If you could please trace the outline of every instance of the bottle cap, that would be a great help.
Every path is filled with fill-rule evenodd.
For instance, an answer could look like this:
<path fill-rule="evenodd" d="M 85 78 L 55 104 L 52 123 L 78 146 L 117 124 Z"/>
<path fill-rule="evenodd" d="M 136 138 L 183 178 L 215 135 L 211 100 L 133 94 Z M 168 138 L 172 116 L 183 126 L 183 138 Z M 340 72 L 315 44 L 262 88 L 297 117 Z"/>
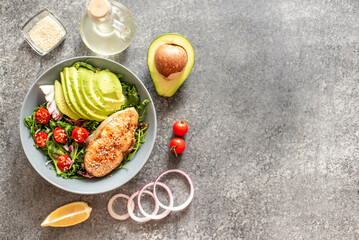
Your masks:
<path fill-rule="evenodd" d="M 93 16 L 95 18 L 102 18 L 106 16 L 109 12 L 111 7 L 109 2 L 106 0 L 90 0 L 89 7 L 88 5 L 88 10 L 89 14 Z"/>

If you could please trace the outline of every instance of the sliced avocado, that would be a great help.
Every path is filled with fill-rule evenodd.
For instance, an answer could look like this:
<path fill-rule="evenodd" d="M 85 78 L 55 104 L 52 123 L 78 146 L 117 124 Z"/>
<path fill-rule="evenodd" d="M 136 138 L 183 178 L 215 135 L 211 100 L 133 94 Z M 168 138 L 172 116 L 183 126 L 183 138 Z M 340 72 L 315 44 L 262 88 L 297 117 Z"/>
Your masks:
<path fill-rule="evenodd" d="M 160 96 L 169 97 L 173 96 L 178 89 L 186 79 L 190 73 L 194 64 L 195 56 L 193 48 L 190 42 L 184 37 L 178 34 L 164 34 L 153 41 L 150 46 L 148 51 L 147 60 L 149 70 L 157 92 Z M 184 63 L 180 69 L 178 69 L 178 62 L 182 62 Z M 176 51 L 176 57 L 170 54 Z M 179 56 L 179 61 L 175 58 Z"/>
<path fill-rule="evenodd" d="M 114 74 L 106 70 L 103 74 L 102 71 L 98 71 L 94 74 L 89 73 L 87 69 L 82 69 L 80 75 L 81 74 L 83 89 L 82 91 L 87 95 L 87 100 L 89 100 L 90 105 L 102 110 L 102 111 L 107 113 L 108 116 L 117 110 L 119 110 L 124 103 L 124 97 L 122 94 L 122 88 L 121 84 L 116 75 L 115 74 L 115 79 L 116 83 L 110 83 L 110 87 L 106 87 L 106 89 L 111 89 L 114 84 L 117 91 L 112 91 L 111 95 L 115 98 L 104 97 L 102 93 L 100 88 L 103 88 L 104 84 L 100 78 L 106 78 L 106 74 Z M 106 90 L 104 91 L 107 93 L 110 91 Z M 117 94 L 112 94 L 115 92 Z M 117 96 L 120 95 L 120 97 Z M 104 81 L 107 82 L 109 81 Z M 108 96 L 110 95 L 105 95 Z"/>
<path fill-rule="evenodd" d="M 117 110 L 121 108 L 121 107 L 125 102 L 125 98 L 122 93 L 122 87 L 120 82 L 117 76 L 113 73 L 107 70 L 101 70 L 103 71 L 98 71 L 95 75 L 93 86 L 97 91 L 95 91 L 95 94 L 99 99 L 102 104 L 106 106 L 105 109 L 110 110 Z"/>
<path fill-rule="evenodd" d="M 95 73 L 98 74 L 97 83 L 99 87 L 101 94 L 102 94 L 111 98 L 115 98 L 122 95 L 122 89 L 121 84 L 117 76 L 113 73 L 107 70 L 102 70 Z"/>
<path fill-rule="evenodd" d="M 78 73 L 76 68 L 75 67 L 71 67 L 69 68 L 64 68 L 64 75 L 67 86 L 67 89 L 70 101 L 77 113 L 84 116 L 84 119 L 87 119 L 101 121 L 107 118 L 107 115 L 100 115 L 96 113 L 87 107 L 86 104 L 81 96 L 80 91 L 77 87 L 79 86 L 78 81 Z"/>
<path fill-rule="evenodd" d="M 76 115 L 80 116 L 80 118 L 84 119 L 88 119 L 87 117 L 79 113 L 70 100 L 70 98 L 67 86 L 68 82 L 65 77 L 64 73 L 66 69 L 65 67 L 62 73 L 61 71 L 60 74 L 61 82 L 65 99 L 66 102 L 68 107 L 69 107 L 71 111 L 75 113 Z"/>
<path fill-rule="evenodd" d="M 56 80 L 55 83 L 55 101 L 57 106 L 62 113 L 70 117 L 71 118 L 76 120 L 82 118 L 79 116 L 70 109 L 67 104 L 64 95 L 62 86 L 60 82 Z"/>
<path fill-rule="evenodd" d="M 60 74 L 62 85 L 62 89 L 60 83 L 58 83 L 62 91 L 64 102 L 70 111 L 74 114 L 78 116 L 78 118 L 101 121 L 107 118 L 111 114 L 117 110 L 119 110 L 125 102 L 125 98 L 122 93 L 122 88 L 121 83 L 115 74 L 107 70 L 97 71 L 95 72 L 83 67 L 80 66 L 76 67 L 66 67 Z"/>
<path fill-rule="evenodd" d="M 89 73 L 84 73 L 83 76 L 82 82 L 83 86 L 82 85 L 83 89 L 82 91 L 88 96 L 88 100 L 90 101 L 92 105 L 96 106 L 96 107 L 105 111 L 105 106 L 95 92 L 97 92 L 97 90 L 95 90 L 94 84 L 94 80 L 95 74 L 93 74 Z M 86 72 L 86 68 L 84 71 L 82 68 L 82 71 Z M 86 74 L 86 78 L 85 75 L 85 74 Z"/>
<path fill-rule="evenodd" d="M 63 69 L 62 75 L 63 77 L 62 78 L 64 81 L 62 83 L 66 101 L 71 110 L 81 117 L 83 119 L 90 119 L 80 108 L 77 103 L 76 99 L 74 95 L 74 91 L 72 89 L 72 84 L 70 79 L 69 68 L 67 67 Z M 71 73 L 73 74 L 77 74 L 77 70 L 76 73 Z"/>
<path fill-rule="evenodd" d="M 87 85 L 86 85 L 89 80 L 93 79 L 95 74 L 94 72 L 82 67 L 77 68 L 78 73 L 78 77 L 77 81 L 75 81 L 76 86 L 74 87 L 79 90 L 77 90 L 77 94 L 79 94 L 81 98 L 84 102 L 86 106 L 97 114 L 107 116 L 112 113 L 111 111 L 107 111 L 98 106 L 91 101 L 91 98 L 93 98 L 93 94 L 90 94 L 90 91 L 87 91 Z"/>

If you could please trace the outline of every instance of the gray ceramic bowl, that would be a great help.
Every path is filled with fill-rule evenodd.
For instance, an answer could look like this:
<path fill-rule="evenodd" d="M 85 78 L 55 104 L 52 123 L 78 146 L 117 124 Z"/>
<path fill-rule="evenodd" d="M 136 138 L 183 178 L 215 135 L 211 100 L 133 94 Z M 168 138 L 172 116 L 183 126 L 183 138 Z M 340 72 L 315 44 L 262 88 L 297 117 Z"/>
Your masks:
<path fill-rule="evenodd" d="M 132 72 L 122 65 L 110 60 L 98 57 L 85 57 L 72 58 L 61 62 L 53 66 L 42 74 L 40 76 L 31 87 L 24 100 L 20 117 L 20 133 L 22 145 L 26 155 L 29 161 L 36 171 L 45 179 L 52 184 L 64 190 L 75 193 L 82 194 L 97 194 L 112 190 L 121 186 L 133 178 L 139 172 L 146 162 L 149 157 L 154 145 L 157 126 L 155 109 L 151 97 L 149 93 L 141 81 Z M 89 63 L 96 67 L 109 70 L 115 73 L 120 73 L 124 75 L 123 81 L 135 85 L 140 95 L 141 99 L 148 98 L 152 102 L 147 105 L 147 113 L 144 120 L 150 124 L 145 138 L 146 142 L 142 145 L 134 157 L 129 162 L 125 168 L 113 171 L 111 177 L 96 178 L 88 179 L 66 179 L 56 176 L 56 172 L 50 169 L 51 165 L 46 166 L 47 159 L 44 154 L 33 146 L 34 142 L 29 132 L 29 129 L 24 125 L 23 120 L 25 116 L 29 116 L 33 113 L 33 109 L 40 104 L 44 103 L 45 99 L 43 94 L 39 88 L 40 85 L 53 84 L 55 80 L 60 78 L 59 74 L 65 66 L 67 67 L 78 61 L 84 61 L 91 59 Z"/>

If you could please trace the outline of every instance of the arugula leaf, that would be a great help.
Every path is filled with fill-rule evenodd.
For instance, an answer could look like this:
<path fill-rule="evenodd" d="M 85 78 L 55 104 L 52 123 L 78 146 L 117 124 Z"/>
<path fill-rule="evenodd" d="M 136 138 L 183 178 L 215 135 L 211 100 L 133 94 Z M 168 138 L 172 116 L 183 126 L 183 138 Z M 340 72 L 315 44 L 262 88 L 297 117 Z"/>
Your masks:
<path fill-rule="evenodd" d="M 143 123 L 139 123 L 138 127 L 135 133 L 135 143 L 133 148 L 126 156 L 120 164 L 116 169 L 120 169 L 126 166 L 126 163 L 131 160 L 131 159 L 136 153 L 139 149 L 142 144 L 145 143 L 145 138 L 149 124 L 147 123 L 141 122 Z"/>
<path fill-rule="evenodd" d="M 143 110 L 142 114 L 139 117 L 139 121 L 142 121 L 145 116 L 147 111 L 146 109 L 146 105 L 151 102 L 149 99 L 144 99 L 141 103 L 140 98 L 138 92 L 135 86 L 130 84 L 121 82 L 122 88 L 122 93 L 124 94 L 125 98 L 125 103 L 121 108 L 120 110 L 123 110 L 129 107 L 135 107 L 136 110 L 139 114 L 140 110 Z"/>
<path fill-rule="evenodd" d="M 57 158 L 55 158 L 53 154 L 57 154 L 57 147 L 56 147 L 54 142 L 48 140 L 47 143 L 47 153 L 49 154 L 47 154 L 49 158 L 53 161 L 53 164 L 55 168 L 57 175 L 61 175 L 62 171 L 57 167 L 57 162 L 58 162 Z"/>
<path fill-rule="evenodd" d="M 142 131 L 143 132 L 144 132 L 148 129 L 149 125 L 150 124 L 146 122 L 142 122 L 138 124 L 138 130 Z"/>
<path fill-rule="evenodd" d="M 126 83 L 121 82 L 122 88 L 122 92 L 126 98 L 125 101 L 125 108 L 132 107 L 134 107 L 140 104 L 140 98 L 136 88 L 134 85 L 130 85 Z"/>
<path fill-rule="evenodd" d="M 75 162 L 71 165 L 71 166 L 69 170 L 65 172 L 62 172 L 61 175 L 63 178 L 68 179 L 81 179 L 86 178 L 82 176 L 77 174 L 77 172 L 81 167 L 81 163 Z"/>
<path fill-rule="evenodd" d="M 85 147 L 84 149 L 84 147 L 79 145 L 78 143 L 74 142 L 73 145 L 74 149 L 73 150 L 70 154 L 71 159 L 76 159 L 76 162 L 80 163 L 84 162 Z"/>
<path fill-rule="evenodd" d="M 72 130 L 77 126 L 72 125 L 69 123 L 65 121 L 60 120 L 56 121 L 52 119 L 50 119 L 49 124 L 51 131 L 55 131 L 53 130 L 57 127 L 63 127 L 65 130 L 68 140 L 69 141 L 73 140 L 72 139 Z"/>
<path fill-rule="evenodd" d="M 136 107 L 140 110 L 145 109 L 146 105 L 151 102 L 149 99 L 145 99 Z"/>
<path fill-rule="evenodd" d="M 82 125 L 82 127 L 86 128 L 89 132 L 90 134 L 97 129 L 97 128 L 101 123 L 101 122 L 93 120 L 87 120 L 89 121 L 85 121 Z"/>
<path fill-rule="evenodd" d="M 85 62 L 78 62 L 74 63 L 71 67 L 75 67 L 77 69 L 80 67 L 84 67 L 91 71 L 96 72 L 96 68 L 95 68 L 91 65 L 87 63 L 87 61 L 91 60 L 89 59 Z"/>

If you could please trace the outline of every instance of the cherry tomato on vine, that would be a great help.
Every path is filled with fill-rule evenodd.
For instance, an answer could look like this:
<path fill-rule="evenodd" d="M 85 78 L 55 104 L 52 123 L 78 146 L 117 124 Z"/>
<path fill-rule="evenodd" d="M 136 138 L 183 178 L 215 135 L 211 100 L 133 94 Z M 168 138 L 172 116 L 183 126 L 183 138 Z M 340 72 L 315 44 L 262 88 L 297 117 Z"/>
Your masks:
<path fill-rule="evenodd" d="M 170 143 L 170 150 L 175 153 L 176 156 L 181 153 L 185 150 L 186 145 L 184 140 L 180 138 L 174 138 Z"/>
<path fill-rule="evenodd" d="M 73 162 L 73 161 L 69 156 L 65 155 L 62 155 L 58 157 L 57 167 L 62 171 L 68 171 L 71 166 Z"/>
<path fill-rule="evenodd" d="M 35 114 L 35 120 L 39 123 L 45 124 L 48 123 L 51 117 L 51 116 L 48 110 L 44 108 L 41 108 L 37 110 Z"/>
<path fill-rule="evenodd" d="M 81 127 L 77 127 L 73 129 L 72 134 L 72 138 L 77 142 L 81 143 L 85 142 L 85 141 L 89 135 L 89 133 L 86 128 Z"/>
<path fill-rule="evenodd" d="M 180 120 L 182 121 L 178 121 L 174 123 L 173 127 L 173 131 L 175 135 L 179 136 L 183 136 L 187 133 L 188 129 L 188 125 L 186 121 L 184 120 Z"/>
<path fill-rule="evenodd" d="M 48 134 L 44 132 L 39 132 L 35 134 L 35 139 L 34 139 L 36 144 L 38 145 L 36 146 L 42 147 L 46 146 L 46 142 L 47 140 Z"/>
<path fill-rule="evenodd" d="M 64 128 L 62 127 L 56 127 L 54 130 L 53 134 L 55 141 L 56 141 L 60 143 L 65 143 L 67 140 L 67 136 Z"/>

